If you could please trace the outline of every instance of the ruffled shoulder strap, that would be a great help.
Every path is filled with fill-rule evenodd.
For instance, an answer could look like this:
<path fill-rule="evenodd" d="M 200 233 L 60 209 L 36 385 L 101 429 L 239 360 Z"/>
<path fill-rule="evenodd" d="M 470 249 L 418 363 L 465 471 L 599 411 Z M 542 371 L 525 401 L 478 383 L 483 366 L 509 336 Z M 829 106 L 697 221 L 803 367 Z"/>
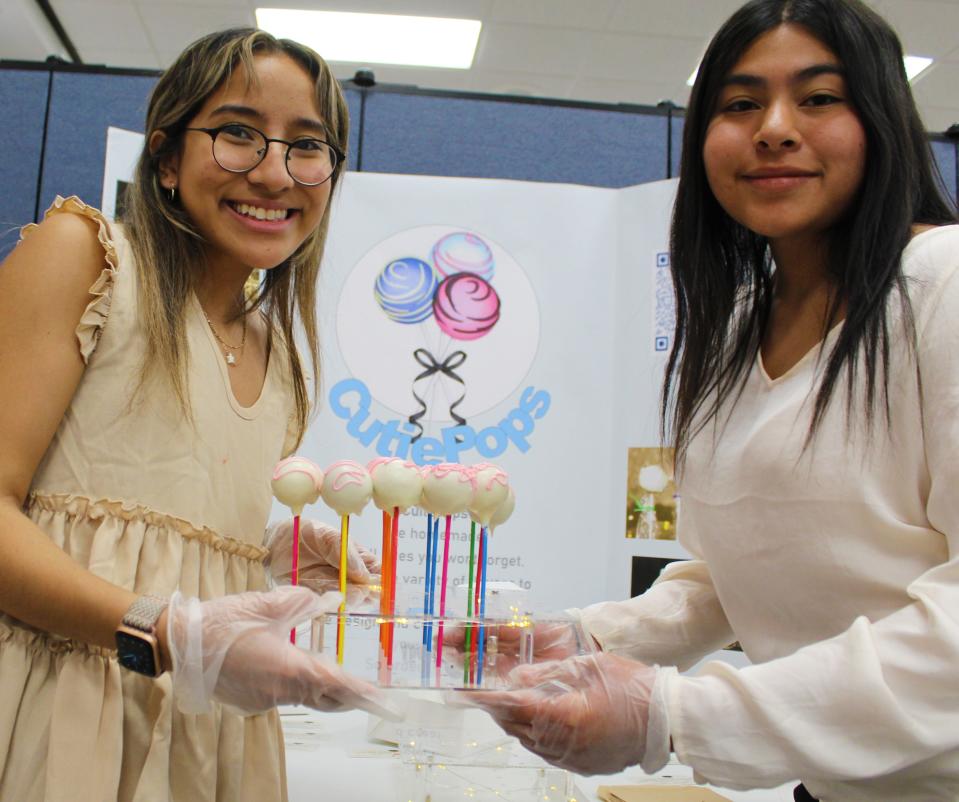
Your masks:
<path fill-rule="evenodd" d="M 92 300 L 87 304 L 76 329 L 76 335 L 84 363 L 88 363 L 90 357 L 96 348 L 100 335 L 109 315 L 113 289 L 119 262 L 108 219 L 97 209 L 84 203 L 76 196 L 65 198 L 58 195 L 43 217 L 45 218 L 53 214 L 70 213 L 86 217 L 97 223 L 98 227 L 97 237 L 104 250 L 105 265 L 89 290 Z M 38 225 L 31 223 L 22 228 L 20 234 L 21 240 L 30 234 Z"/>

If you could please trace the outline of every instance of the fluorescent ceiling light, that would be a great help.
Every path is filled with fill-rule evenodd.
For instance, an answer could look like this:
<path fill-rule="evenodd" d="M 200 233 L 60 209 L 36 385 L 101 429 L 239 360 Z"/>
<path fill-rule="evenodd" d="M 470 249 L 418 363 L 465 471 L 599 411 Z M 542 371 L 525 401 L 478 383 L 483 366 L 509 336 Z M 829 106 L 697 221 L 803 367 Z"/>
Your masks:
<path fill-rule="evenodd" d="M 932 58 L 917 56 L 907 55 L 903 58 L 907 77 L 910 82 L 919 77 L 933 62 Z"/>
<path fill-rule="evenodd" d="M 271 8 L 257 8 L 256 15 L 258 27 L 278 37 L 292 39 L 312 47 L 328 61 L 342 61 L 369 64 L 387 64 L 468 69 L 472 64 L 482 23 L 475 20 L 360 13 L 315 11 Z"/>
<path fill-rule="evenodd" d="M 904 64 L 908 80 L 911 82 L 918 77 L 935 61 L 931 58 L 907 55 L 904 58 Z M 686 82 L 688 86 L 693 86 L 695 82 L 699 68 L 698 64 L 689 77 Z"/>

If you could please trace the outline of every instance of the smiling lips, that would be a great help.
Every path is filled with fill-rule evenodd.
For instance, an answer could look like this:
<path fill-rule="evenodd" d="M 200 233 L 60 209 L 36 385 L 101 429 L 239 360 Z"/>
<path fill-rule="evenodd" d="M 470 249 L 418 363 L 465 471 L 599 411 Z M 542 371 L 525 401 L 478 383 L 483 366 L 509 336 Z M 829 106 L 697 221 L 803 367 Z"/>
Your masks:
<path fill-rule="evenodd" d="M 270 208 L 239 202 L 229 202 L 230 207 L 240 215 L 255 220 L 272 222 L 286 220 L 289 214 L 294 210 L 286 208 Z"/>
<path fill-rule="evenodd" d="M 819 177 L 820 173 L 796 168 L 782 167 L 780 168 L 764 168 L 744 173 L 740 176 L 751 185 L 758 188 L 768 190 L 785 190 L 793 188 L 813 178 Z"/>

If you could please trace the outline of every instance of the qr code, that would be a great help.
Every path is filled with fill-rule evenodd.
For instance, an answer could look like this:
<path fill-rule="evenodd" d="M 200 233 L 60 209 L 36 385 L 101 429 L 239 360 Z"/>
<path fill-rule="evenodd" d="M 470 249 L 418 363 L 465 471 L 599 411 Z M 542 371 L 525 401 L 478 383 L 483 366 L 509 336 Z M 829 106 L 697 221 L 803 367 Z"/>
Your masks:
<path fill-rule="evenodd" d="M 660 252 L 656 254 L 654 280 L 653 307 L 653 335 L 654 351 L 663 352 L 670 350 L 675 329 L 675 298 L 670 269 L 669 253 Z"/>

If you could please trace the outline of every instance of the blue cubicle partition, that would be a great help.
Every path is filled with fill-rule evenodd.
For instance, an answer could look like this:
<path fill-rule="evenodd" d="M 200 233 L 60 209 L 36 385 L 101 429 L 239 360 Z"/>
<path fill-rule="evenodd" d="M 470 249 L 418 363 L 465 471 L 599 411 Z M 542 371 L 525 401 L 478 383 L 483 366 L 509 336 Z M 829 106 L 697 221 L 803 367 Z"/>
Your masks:
<path fill-rule="evenodd" d="M 5 111 L 0 117 L 0 140 L 3 146 L 0 152 L 0 173 L 3 189 L 0 193 L 0 258 L 17 242 L 19 227 L 34 220 L 42 155 L 49 83 L 52 75 L 47 72 L 10 69 L 0 72 L 0 107 Z"/>
<path fill-rule="evenodd" d="M 591 107 L 582 105 L 522 101 L 498 97 L 388 91 L 368 94 L 363 135 L 363 171 L 494 178 L 620 187 L 660 180 L 667 174 L 667 116 L 652 109 L 639 113 L 613 106 Z"/>
<path fill-rule="evenodd" d="M 485 177 L 620 187 L 677 176 L 684 124 L 682 110 L 622 105 L 594 104 L 424 90 L 391 86 L 362 89 L 350 82 L 344 86 L 351 116 L 348 169 L 380 172 Z M 18 227 L 37 218 L 57 194 L 76 194 L 96 205 L 101 199 L 107 126 L 142 131 L 146 102 L 158 75 L 154 72 L 14 62 L 0 65 L 0 102 L 6 113 L 0 121 L 0 172 L 5 182 L 0 196 L 0 259 L 12 248 Z M 949 194 L 957 198 L 957 142 L 933 135 L 931 144 Z"/>

